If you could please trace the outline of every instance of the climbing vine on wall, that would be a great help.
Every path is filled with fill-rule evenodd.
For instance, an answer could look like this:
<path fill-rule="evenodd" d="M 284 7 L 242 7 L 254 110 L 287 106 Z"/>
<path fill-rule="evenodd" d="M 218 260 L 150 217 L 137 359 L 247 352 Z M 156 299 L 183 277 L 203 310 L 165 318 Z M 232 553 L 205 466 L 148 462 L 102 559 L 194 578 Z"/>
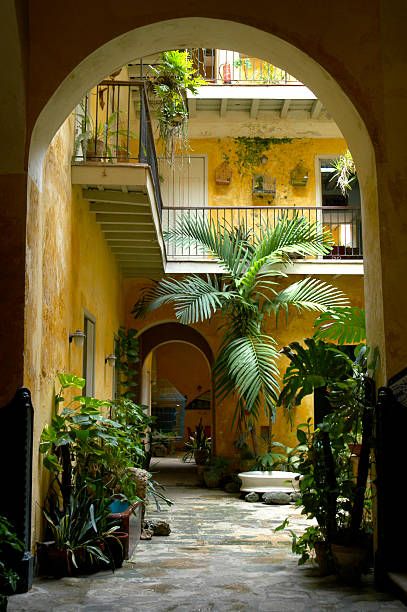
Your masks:
<path fill-rule="evenodd" d="M 292 138 L 281 138 L 243 137 L 237 137 L 233 139 L 235 144 L 235 160 L 238 171 L 240 175 L 247 175 L 252 174 L 254 170 L 260 166 L 262 162 L 262 157 L 272 144 L 277 144 L 292 143 Z"/>
<path fill-rule="evenodd" d="M 135 389 L 137 385 L 136 381 L 138 372 L 137 365 L 139 362 L 139 343 L 136 335 L 138 331 L 132 328 L 126 329 L 122 326 L 118 332 L 117 336 L 116 353 L 116 361 L 117 393 L 118 397 L 122 397 L 130 399 L 134 401 L 136 396 Z"/>

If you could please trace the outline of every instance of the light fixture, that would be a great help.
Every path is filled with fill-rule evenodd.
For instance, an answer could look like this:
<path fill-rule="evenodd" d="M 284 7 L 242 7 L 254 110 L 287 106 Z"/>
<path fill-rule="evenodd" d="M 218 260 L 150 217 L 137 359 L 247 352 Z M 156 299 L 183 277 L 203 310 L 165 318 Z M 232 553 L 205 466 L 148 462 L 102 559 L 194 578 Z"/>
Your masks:
<path fill-rule="evenodd" d="M 264 165 L 268 162 L 268 158 L 267 156 L 263 154 L 260 159 L 262 165 Z"/>
<path fill-rule="evenodd" d="M 106 363 L 111 367 L 115 367 L 115 363 L 117 359 L 116 355 L 112 353 L 112 354 L 107 355 L 105 358 L 105 365 Z"/>
<path fill-rule="evenodd" d="M 81 330 L 77 330 L 74 332 L 69 334 L 69 342 L 72 343 L 72 339 L 73 340 L 76 346 L 81 347 L 84 345 L 84 341 L 86 336 L 85 332 Z"/>

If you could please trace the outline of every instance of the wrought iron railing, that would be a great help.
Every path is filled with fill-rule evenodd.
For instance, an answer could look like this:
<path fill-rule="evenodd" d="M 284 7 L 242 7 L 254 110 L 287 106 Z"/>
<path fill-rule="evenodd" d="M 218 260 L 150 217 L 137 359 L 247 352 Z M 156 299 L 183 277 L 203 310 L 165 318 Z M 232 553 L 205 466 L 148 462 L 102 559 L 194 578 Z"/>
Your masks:
<path fill-rule="evenodd" d="M 308 207 L 284 206 L 226 207 L 203 207 L 183 208 L 179 207 L 163 208 L 162 213 L 162 225 L 163 231 L 172 229 L 186 220 L 197 221 L 204 219 L 222 225 L 234 228 L 241 228 L 253 235 L 259 234 L 260 229 L 273 228 L 282 216 L 292 218 L 296 215 L 304 217 L 311 223 L 318 222 L 324 227 L 331 231 L 334 242 L 331 252 L 324 256 L 323 259 L 340 260 L 362 259 L 363 253 L 361 231 L 361 220 L 360 209 L 344 207 Z M 166 251 L 168 259 L 181 261 L 206 259 L 210 258 L 206 251 L 196 246 L 180 246 L 166 241 Z"/>
<path fill-rule="evenodd" d="M 245 55 L 235 51 L 214 49 L 201 49 L 188 49 L 197 70 L 208 84 L 223 85 L 227 84 L 240 85 L 303 85 L 297 79 L 283 70 L 263 60 Z M 131 74 L 138 79 L 148 78 L 154 76 L 150 66 L 156 67 L 159 63 L 156 57 L 148 58 L 149 57 L 133 61 L 130 65 Z"/>
<path fill-rule="evenodd" d="M 75 121 L 75 140 L 73 161 L 91 163 L 145 163 L 150 166 L 157 204 L 161 211 L 162 205 L 155 145 L 145 81 L 103 81 L 87 94 L 76 110 Z"/>

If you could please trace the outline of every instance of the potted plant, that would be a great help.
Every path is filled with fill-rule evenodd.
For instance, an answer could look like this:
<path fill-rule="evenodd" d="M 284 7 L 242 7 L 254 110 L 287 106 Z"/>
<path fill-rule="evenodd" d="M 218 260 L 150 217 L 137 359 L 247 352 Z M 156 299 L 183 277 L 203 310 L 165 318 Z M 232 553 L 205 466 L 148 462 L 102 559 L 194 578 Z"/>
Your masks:
<path fill-rule="evenodd" d="M 371 527 L 366 519 L 366 506 L 369 488 L 368 484 L 369 460 L 372 441 L 374 386 L 368 375 L 368 351 L 364 345 L 356 349 L 356 358 L 354 362 L 335 345 L 312 339 L 305 339 L 305 348 L 295 342 L 282 350 L 290 360 L 284 379 L 284 384 L 279 403 L 290 409 L 299 404 L 302 398 L 315 390 L 319 394 L 322 405 L 314 431 L 308 421 L 306 431 L 300 428 L 297 434 L 302 450 L 298 471 L 303 475 L 300 484 L 305 514 L 316 519 L 334 559 L 337 573 L 348 582 L 358 580 L 367 563 Z M 361 434 L 361 451 L 356 478 L 353 473 L 350 448 L 360 427 Z M 345 558 L 352 564 L 346 567 Z"/>
<path fill-rule="evenodd" d="M 123 144 L 123 139 L 127 140 L 130 137 L 135 137 L 132 133 L 120 127 L 120 118 L 121 112 L 117 110 L 108 114 L 106 110 L 104 118 L 97 124 L 91 112 L 87 111 L 87 100 L 85 99 L 80 105 L 76 115 L 76 124 L 77 128 L 74 149 L 76 155 L 86 161 L 101 161 L 105 159 L 110 162 L 117 158 L 118 161 L 128 161 L 128 147 Z M 81 148 L 82 155 L 78 154 Z"/>
<path fill-rule="evenodd" d="M 40 546 L 40 556 L 43 571 L 58 576 L 71 575 L 75 573 L 84 573 L 97 570 L 101 566 L 110 567 L 111 559 L 104 553 L 104 545 L 107 537 L 112 537 L 119 528 L 113 525 L 107 528 L 108 505 L 106 499 L 96 499 L 90 496 L 87 486 L 82 485 L 72 491 L 67 507 L 61 506 L 58 497 L 51 494 L 48 498 L 47 509 L 44 508 L 43 512 L 47 525 L 47 529 L 52 539 L 45 548 Z"/>
<path fill-rule="evenodd" d="M 23 543 L 17 536 L 11 523 L 4 517 L 0 515 L 0 610 L 6 610 L 7 606 L 7 596 L 13 593 L 17 588 L 18 575 L 12 567 L 14 563 L 21 556 L 24 549 Z"/>
<path fill-rule="evenodd" d="M 199 423 L 197 424 L 194 433 L 189 438 L 188 442 L 185 443 L 186 452 L 183 457 L 183 461 L 188 461 L 193 457 L 197 466 L 205 465 L 209 459 L 211 448 L 211 437 L 206 436 L 204 427 L 201 419 Z"/>

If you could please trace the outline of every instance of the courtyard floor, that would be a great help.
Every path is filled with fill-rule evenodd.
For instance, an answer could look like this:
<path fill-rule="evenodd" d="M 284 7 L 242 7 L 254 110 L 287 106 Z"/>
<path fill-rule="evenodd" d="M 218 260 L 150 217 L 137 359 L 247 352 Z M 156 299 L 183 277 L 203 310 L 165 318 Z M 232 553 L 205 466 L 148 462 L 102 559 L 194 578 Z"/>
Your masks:
<path fill-rule="evenodd" d="M 374 590 L 371 576 L 366 576 L 359 587 L 349 587 L 339 584 L 335 577 L 318 577 L 317 569 L 311 566 L 298 567 L 296 556 L 291 553 L 289 533 L 282 532 L 274 533 L 273 529 L 288 516 L 293 529 L 300 533 L 308 523 L 293 506 L 269 506 L 259 503 L 245 503 L 236 495 L 196 487 L 195 467 L 191 464 L 183 464 L 175 459 L 165 459 L 156 464 L 156 479 L 166 485 L 166 492 L 175 504 L 158 513 L 151 505 L 148 510 L 149 518 L 164 518 L 170 521 L 172 532 L 170 536 L 155 537 L 150 541 L 140 541 L 132 560 L 115 572 L 103 572 L 82 578 L 36 579 L 30 593 L 14 596 L 9 599 L 9 611 L 66 612 L 138 611 L 155 612 L 263 611 L 267 612 L 337 610 L 355 611 L 386 610 L 404 610 L 404 605 L 390 596 Z"/>

